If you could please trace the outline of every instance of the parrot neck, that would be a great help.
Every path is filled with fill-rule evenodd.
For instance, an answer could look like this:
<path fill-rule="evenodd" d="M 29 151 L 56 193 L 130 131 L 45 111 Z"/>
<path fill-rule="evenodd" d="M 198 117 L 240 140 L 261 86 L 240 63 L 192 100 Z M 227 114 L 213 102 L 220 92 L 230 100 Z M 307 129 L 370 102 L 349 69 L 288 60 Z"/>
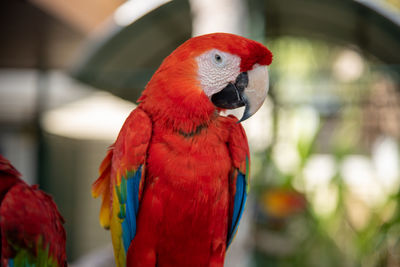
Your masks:
<path fill-rule="evenodd" d="M 158 93 L 162 90 L 152 90 L 152 88 L 147 87 L 139 100 L 139 107 L 143 109 L 151 118 L 154 123 L 163 123 L 167 129 L 171 128 L 185 136 L 191 136 L 205 128 L 214 120 L 219 116 L 215 107 L 204 93 L 196 88 L 195 90 L 190 90 L 191 94 L 172 94 Z M 173 90 L 175 91 L 183 92 L 178 90 Z"/>
<path fill-rule="evenodd" d="M 196 108 L 194 107 L 200 107 L 196 105 L 192 107 L 188 110 L 184 111 L 186 108 L 183 106 L 178 107 L 165 104 L 167 103 L 150 104 L 150 101 L 144 101 L 139 104 L 139 107 L 143 109 L 150 117 L 154 123 L 159 123 L 164 124 L 165 127 L 169 129 L 170 128 L 174 130 L 187 137 L 192 136 L 199 132 L 203 129 L 207 127 L 211 122 L 219 116 L 217 112 L 213 106 L 212 109 Z M 170 107 L 162 108 L 166 106 Z"/>

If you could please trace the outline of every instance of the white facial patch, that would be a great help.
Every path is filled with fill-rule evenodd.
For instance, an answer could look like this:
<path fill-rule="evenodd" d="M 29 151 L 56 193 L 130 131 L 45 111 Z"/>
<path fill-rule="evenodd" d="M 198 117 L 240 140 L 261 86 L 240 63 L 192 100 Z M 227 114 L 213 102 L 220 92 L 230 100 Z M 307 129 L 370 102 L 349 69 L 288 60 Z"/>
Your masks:
<path fill-rule="evenodd" d="M 196 58 L 198 66 L 198 78 L 203 90 L 208 97 L 210 97 L 214 94 L 222 90 L 227 84 L 231 82 L 235 82 L 236 78 L 240 73 L 240 57 L 224 52 L 220 51 L 216 49 L 212 49 L 204 53 Z"/>

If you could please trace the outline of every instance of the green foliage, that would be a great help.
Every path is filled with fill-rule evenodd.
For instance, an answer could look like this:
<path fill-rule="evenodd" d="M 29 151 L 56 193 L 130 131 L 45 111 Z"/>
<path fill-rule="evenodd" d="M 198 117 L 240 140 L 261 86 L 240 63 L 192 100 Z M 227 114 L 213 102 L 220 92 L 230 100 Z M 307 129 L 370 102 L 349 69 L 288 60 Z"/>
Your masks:
<path fill-rule="evenodd" d="M 32 249 L 23 249 L 15 247 L 17 253 L 13 261 L 13 266 L 16 267 L 59 267 L 58 263 L 57 263 L 56 259 L 49 254 L 49 243 L 45 248 L 40 237 L 36 243 L 37 251 L 36 255 L 32 254 Z"/>
<path fill-rule="evenodd" d="M 264 151 L 253 155 L 252 170 L 252 193 L 257 199 L 256 208 L 255 247 L 253 266 L 328 266 L 372 266 L 400 266 L 400 195 L 399 191 L 400 177 L 388 178 L 388 172 L 379 173 L 376 150 L 380 138 L 389 138 L 391 147 L 395 144 L 397 158 L 388 160 L 394 162 L 399 161 L 398 136 L 382 131 L 372 132 L 367 126 L 374 123 L 373 119 L 365 115 L 371 93 L 379 87 L 392 83 L 388 69 L 379 69 L 352 49 L 313 40 L 287 37 L 272 41 L 268 45 L 274 53 L 274 62 L 270 70 L 272 83 L 271 102 L 273 106 L 271 130 L 273 143 Z M 354 60 L 359 66 L 359 72 L 347 74 L 344 68 Z M 305 204 L 301 205 L 298 196 L 303 196 Z M 384 181 L 391 181 L 391 185 L 384 187 Z"/>

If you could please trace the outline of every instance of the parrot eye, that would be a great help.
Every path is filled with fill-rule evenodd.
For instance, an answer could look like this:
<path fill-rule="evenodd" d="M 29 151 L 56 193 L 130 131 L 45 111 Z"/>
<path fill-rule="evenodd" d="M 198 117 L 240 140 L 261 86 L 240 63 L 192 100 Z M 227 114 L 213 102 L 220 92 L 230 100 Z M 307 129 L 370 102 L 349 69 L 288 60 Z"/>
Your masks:
<path fill-rule="evenodd" d="M 219 53 L 215 53 L 213 56 L 213 62 L 216 66 L 221 67 L 223 67 L 225 64 L 224 60 L 224 56 L 223 55 Z"/>
<path fill-rule="evenodd" d="M 197 72 L 202 88 L 206 94 L 206 95 L 210 97 L 214 94 L 222 90 L 230 82 L 234 82 L 241 71 L 240 70 L 241 58 L 237 55 L 232 54 L 213 48 L 196 57 L 198 68 Z"/>

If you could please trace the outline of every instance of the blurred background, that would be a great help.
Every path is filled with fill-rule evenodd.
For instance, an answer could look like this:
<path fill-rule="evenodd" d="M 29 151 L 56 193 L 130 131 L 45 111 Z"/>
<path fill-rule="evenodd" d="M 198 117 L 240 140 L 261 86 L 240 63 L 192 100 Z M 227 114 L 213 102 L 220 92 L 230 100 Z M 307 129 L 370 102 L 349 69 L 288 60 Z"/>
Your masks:
<path fill-rule="evenodd" d="M 9 158 L 30 184 L 38 183 L 53 196 L 66 220 L 68 259 L 72 266 L 114 266 L 109 234 L 98 223 L 100 200 L 91 199 L 90 185 L 97 177 L 97 169 L 109 145 L 114 141 L 122 124 L 145 85 L 164 57 L 191 36 L 218 31 L 235 33 L 263 42 L 275 54 L 270 70 L 271 89 L 269 97 L 260 111 L 244 124 L 249 139 L 252 156 L 251 191 L 245 214 L 235 241 L 228 252 L 225 266 L 400 266 L 400 0 L 128 0 L 3 0 L 0 15 L 0 153 Z"/>

